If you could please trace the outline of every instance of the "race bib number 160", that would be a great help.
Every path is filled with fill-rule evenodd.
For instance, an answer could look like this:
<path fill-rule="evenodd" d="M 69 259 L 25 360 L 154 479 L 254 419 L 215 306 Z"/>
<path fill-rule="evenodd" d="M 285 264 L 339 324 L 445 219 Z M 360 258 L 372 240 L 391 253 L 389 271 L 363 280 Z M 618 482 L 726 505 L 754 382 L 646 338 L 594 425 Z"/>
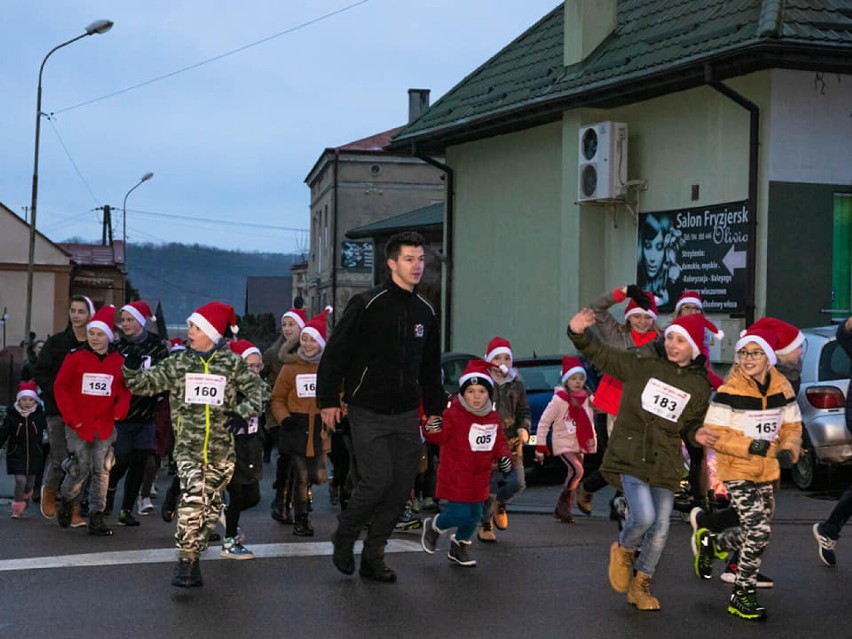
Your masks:
<path fill-rule="evenodd" d="M 655 378 L 650 378 L 642 392 L 641 397 L 642 408 L 651 413 L 672 422 L 678 421 L 691 396 L 691 394 L 665 383 Z"/>
<path fill-rule="evenodd" d="M 186 374 L 185 379 L 185 402 L 189 404 L 204 404 L 216 406 L 221 406 L 224 400 L 226 377 L 221 375 L 199 374 Z"/>

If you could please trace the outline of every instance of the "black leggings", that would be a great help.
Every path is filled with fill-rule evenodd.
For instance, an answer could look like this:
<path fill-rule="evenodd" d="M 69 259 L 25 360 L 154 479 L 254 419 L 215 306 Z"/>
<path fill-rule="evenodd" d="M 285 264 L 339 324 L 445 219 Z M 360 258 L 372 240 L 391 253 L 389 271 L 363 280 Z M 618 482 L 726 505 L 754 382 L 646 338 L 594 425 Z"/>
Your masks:
<path fill-rule="evenodd" d="M 260 500 L 260 489 L 257 480 L 247 484 L 241 484 L 232 482 L 228 484 L 227 489 L 229 497 L 229 501 L 226 510 L 226 538 L 232 538 L 236 536 L 239 522 L 240 513 L 256 505 Z"/>
<path fill-rule="evenodd" d="M 109 491 L 116 491 L 119 483 L 126 473 L 121 510 L 131 512 L 142 485 L 146 461 L 153 451 L 145 450 L 134 450 L 129 454 L 116 456 L 115 464 L 109 474 Z"/>

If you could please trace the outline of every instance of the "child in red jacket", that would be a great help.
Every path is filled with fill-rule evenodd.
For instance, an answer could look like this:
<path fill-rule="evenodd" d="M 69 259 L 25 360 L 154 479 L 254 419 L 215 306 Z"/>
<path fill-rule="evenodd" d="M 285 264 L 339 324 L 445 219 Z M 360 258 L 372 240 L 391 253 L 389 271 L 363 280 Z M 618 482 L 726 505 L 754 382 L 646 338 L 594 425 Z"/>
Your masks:
<path fill-rule="evenodd" d="M 69 456 L 62 464 L 66 474 L 60 489 L 62 500 L 56 516 L 61 527 L 68 527 L 71 522 L 72 508 L 90 474 L 89 507 L 91 514 L 88 529 L 89 535 L 110 536 L 114 532 L 107 526 L 104 512 L 110 469 L 114 461 L 112 447 L 115 437 L 115 422 L 127 417 L 131 395 L 124 383 L 122 372 L 124 357 L 112 346 L 115 306 L 105 306 L 98 311 L 87 325 L 87 345 L 71 352 L 65 359 L 54 382 L 55 398 L 66 429 Z"/>
<path fill-rule="evenodd" d="M 425 435 L 428 442 L 442 446 L 438 472 L 436 497 L 447 502 L 441 514 L 424 522 L 421 543 L 424 550 L 431 555 L 435 552 L 440 535 L 450 528 L 456 528 L 448 555 L 449 560 L 461 566 L 474 567 L 477 561 L 468 554 L 472 538 L 482 517 L 483 505 L 488 498 L 493 461 L 499 460 L 499 468 L 505 477 L 512 472 L 511 452 L 502 430 L 501 421 L 493 406 L 494 383 L 489 372 L 493 365 L 482 360 L 471 360 L 460 378 L 460 392 L 443 414 L 443 419 L 435 418 L 425 426 Z"/>

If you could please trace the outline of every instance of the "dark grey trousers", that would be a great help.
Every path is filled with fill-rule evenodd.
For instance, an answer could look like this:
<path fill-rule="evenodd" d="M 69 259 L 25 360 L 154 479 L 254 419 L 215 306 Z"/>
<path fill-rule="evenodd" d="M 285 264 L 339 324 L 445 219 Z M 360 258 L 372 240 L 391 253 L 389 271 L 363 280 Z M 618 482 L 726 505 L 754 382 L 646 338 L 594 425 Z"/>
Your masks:
<path fill-rule="evenodd" d="M 405 413 L 393 415 L 380 414 L 365 408 L 349 405 L 349 414 L 353 452 L 357 468 L 357 479 L 347 508 L 340 513 L 335 538 L 340 543 L 350 543 L 357 539 L 361 530 L 368 524 L 370 525 L 364 544 L 362 561 L 374 561 L 383 557 L 385 545 L 393 530 L 413 486 L 417 472 L 421 446 L 418 410 L 413 410 Z"/>

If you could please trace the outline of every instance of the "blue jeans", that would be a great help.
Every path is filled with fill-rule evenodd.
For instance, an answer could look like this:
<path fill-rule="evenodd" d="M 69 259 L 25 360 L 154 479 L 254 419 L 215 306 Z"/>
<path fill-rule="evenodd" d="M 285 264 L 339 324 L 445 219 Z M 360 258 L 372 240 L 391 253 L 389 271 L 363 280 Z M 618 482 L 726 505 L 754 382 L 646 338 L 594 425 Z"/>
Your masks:
<path fill-rule="evenodd" d="M 483 502 L 471 503 L 466 503 L 449 501 L 442 505 L 442 512 L 436 517 L 435 526 L 442 532 L 450 528 L 456 528 L 456 539 L 462 541 L 471 540 L 482 516 Z"/>
<path fill-rule="evenodd" d="M 633 476 L 621 474 L 620 478 L 629 510 L 628 516 L 619 537 L 619 543 L 624 549 L 635 550 L 641 546 L 641 553 L 635 564 L 635 569 L 647 575 L 652 576 L 666 544 L 673 507 L 674 493 L 666 488 L 652 487 Z"/>

